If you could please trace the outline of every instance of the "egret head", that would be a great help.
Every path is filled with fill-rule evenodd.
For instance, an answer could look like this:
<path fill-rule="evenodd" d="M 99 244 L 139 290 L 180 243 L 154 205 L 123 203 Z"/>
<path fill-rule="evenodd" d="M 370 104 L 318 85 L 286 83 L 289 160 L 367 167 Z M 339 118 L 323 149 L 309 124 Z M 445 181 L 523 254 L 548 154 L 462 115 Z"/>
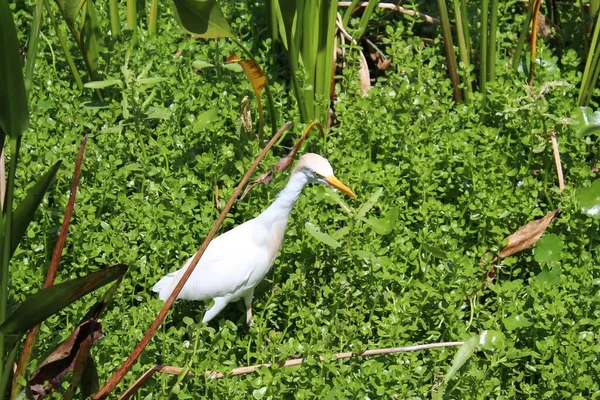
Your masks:
<path fill-rule="evenodd" d="M 327 185 L 338 189 L 356 199 L 356 196 L 352 190 L 346 186 L 335 177 L 331 166 L 327 159 L 315 153 L 306 153 L 300 157 L 299 161 L 294 169 L 293 173 L 301 172 L 308 176 L 309 181 Z"/>

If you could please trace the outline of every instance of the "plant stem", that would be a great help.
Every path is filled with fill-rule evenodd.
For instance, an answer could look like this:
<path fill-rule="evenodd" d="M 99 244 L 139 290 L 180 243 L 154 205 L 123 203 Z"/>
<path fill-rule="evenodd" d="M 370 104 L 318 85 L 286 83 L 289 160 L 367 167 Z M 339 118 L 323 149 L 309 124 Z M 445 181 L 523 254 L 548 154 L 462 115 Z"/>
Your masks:
<path fill-rule="evenodd" d="M 456 55 L 455 55 L 449 18 L 446 5 L 445 0 L 437 0 L 443 35 L 444 44 L 450 77 L 453 87 L 454 95 L 454 99 L 457 103 L 462 101 L 462 92 L 460 88 L 460 80 L 458 75 L 458 71 L 456 59 Z"/>
<path fill-rule="evenodd" d="M 470 96 L 471 98 L 472 90 L 471 81 L 469 68 L 470 64 L 469 49 L 468 51 L 467 41 L 464 28 L 468 25 L 468 20 L 466 12 L 466 7 L 461 7 L 460 0 L 454 0 L 454 5 L 456 20 L 457 39 L 461 61 L 464 64 L 466 85 L 465 99 L 468 103 Z"/>
<path fill-rule="evenodd" d="M 488 83 L 495 80 L 496 49 L 497 47 L 496 43 L 496 39 L 498 24 L 498 10 L 499 4 L 498 0 L 492 0 L 491 13 L 491 20 L 489 28 L 488 58 L 487 64 L 488 72 L 487 70 Z"/>
<path fill-rule="evenodd" d="M 600 32 L 600 23 L 596 22 L 593 37 L 590 46 L 582 79 L 578 99 L 578 106 L 584 106 L 588 104 L 594 87 L 589 84 L 595 80 L 593 76 L 597 69 L 598 60 L 600 56 L 600 52 L 598 48 L 598 40 Z"/>
<path fill-rule="evenodd" d="M 127 28 L 133 30 L 135 35 L 137 23 L 136 19 L 137 15 L 137 4 L 136 0 L 127 0 Z"/>
<path fill-rule="evenodd" d="M 156 34 L 157 28 L 158 6 L 158 0 L 151 0 L 151 2 L 148 20 L 148 32 L 149 36 L 152 36 Z"/>
<path fill-rule="evenodd" d="M 481 16 L 480 49 L 480 69 L 479 88 L 485 99 L 486 94 L 487 72 L 487 61 L 488 29 L 488 18 L 489 0 L 482 0 Z"/>
<path fill-rule="evenodd" d="M 20 145 L 21 140 L 21 136 L 10 138 L 11 157 L 8 175 L 7 187 L 3 213 L 4 221 L 4 226 L 2 256 L 0 274 L 0 324 L 4 321 L 6 317 L 8 293 L 8 286 L 9 266 L 11 255 L 11 241 L 13 205 L 14 185 Z M 4 334 L 0 331 L 0 376 L 2 376 L 4 350 L 5 344 L 4 339 Z"/>
<path fill-rule="evenodd" d="M 37 0 L 36 3 L 30 35 L 25 66 L 25 70 L 24 79 L 26 91 L 28 94 L 31 87 L 33 76 L 35 61 L 37 54 L 40 35 L 41 22 L 43 13 L 44 0 Z"/>
<path fill-rule="evenodd" d="M 527 38 L 527 34 L 529 31 L 529 26 L 531 22 L 534 6 L 536 0 L 529 0 L 527 12 L 527 16 L 521 30 L 514 54 L 512 60 L 512 65 L 513 69 L 517 69 L 520 62 L 523 47 Z"/>
<path fill-rule="evenodd" d="M 81 90 L 83 89 L 83 83 L 81 77 L 72 57 L 70 51 L 68 44 L 61 26 L 57 22 L 55 17 L 52 11 L 48 0 L 44 0 L 44 4 L 49 15 L 53 26 L 54 26 L 56 34 L 63 49 L 70 70 L 76 82 L 78 89 Z"/>
<path fill-rule="evenodd" d="M 118 0 L 109 0 L 109 9 L 111 28 L 111 34 L 113 38 L 118 38 L 121 33 L 121 29 L 119 15 L 119 7 Z"/>
<path fill-rule="evenodd" d="M 539 16 L 542 0 L 536 0 L 534 9 L 533 14 L 531 34 L 530 57 L 530 62 L 529 79 L 528 81 L 529 85 L 533 85 L 533 82 L 535 70 L 536 57 L 537 43 L 537 39 L 538 25 L 537 23 Z"/>

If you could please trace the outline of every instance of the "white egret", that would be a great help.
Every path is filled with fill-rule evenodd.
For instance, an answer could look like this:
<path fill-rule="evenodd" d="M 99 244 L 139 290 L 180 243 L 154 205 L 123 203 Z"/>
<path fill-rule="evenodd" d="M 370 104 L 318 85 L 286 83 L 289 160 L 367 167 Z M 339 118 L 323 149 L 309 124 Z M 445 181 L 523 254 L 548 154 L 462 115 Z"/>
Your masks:
<path fill-rule="evenodd" d="M 308 153 L 300 158 L 289 179 L 288 183 L 271 205 L 258 216 L 215 238 L 209 245 L 179 295 L 177 299 L 194 300 L 214 300 L 214 305 L 205 313 L 202 322 L 206 323 L 215 317 L 228 303 L 243 298 L 246 306 L 246 322 L 250 326 L 252 315 L 251 303 L 256 286 L 260 283 L 269 271 L 275 260 L 281 246 L 290 212 L 305 185 L 312 182 L 329 185 L 342 191 L 356 199 L 354 192 L 343 184 L 334 176 L 332 167 L 326 159 L 318 154 Z M 158 293 L 161 300 L 166 301 L 185 270 L 191 263 L 193 255 L 182 268 L 165 276 L 153 286 L 153 291 Z"/>

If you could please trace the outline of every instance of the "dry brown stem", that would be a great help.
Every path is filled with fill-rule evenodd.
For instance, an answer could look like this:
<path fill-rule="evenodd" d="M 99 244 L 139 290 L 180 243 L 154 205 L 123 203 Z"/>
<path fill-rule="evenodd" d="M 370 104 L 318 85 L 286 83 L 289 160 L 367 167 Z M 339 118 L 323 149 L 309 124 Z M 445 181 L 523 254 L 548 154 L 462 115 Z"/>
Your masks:
<path fill-rule="evenodd" d="M 66 241 L 75 203 L 77 190 L 78 187 L 85 148 L 87 141 L 87 135 L 85 135 L 82 140 L 76 161 L 74 173 L 71 186 L 71 191 L 65 211 L 61 228 L 59 232 L 58 239 L 55 245 L 50 263 L 44 283 L 42 288 L 47 288 L 53 285 Z M 38 324 L 31 329 L 26 338 L 13 379 L 13 388 L 11 398 L 15 398 L 22 387 L 18 382 L 17 377 L 23 374 L 28 363 L 38 334 L 40 325 Z"/>
<path fill-rule="evenodd" d="M 333 358 L 338 359 L 346 359 L 354 357 L 364 357 L 387 354 L 418 351 L 436 348 L 461 346 L 465 342 L 444 342 L 440 343 L 434 343 L 393 348 L 375 349 L 367 350 L 358 354 L 350 352 L 337 353 L 332 357 L 328 358 L 320 356 L 319 358 L 321 362 L 325 362 Z M 178 375 L 183 372 L 183 368 L 171 366 L 166 366 L 156 365 L 148 370 L 134 382 L 120 398 L 119 400 L 127 400 L 148 380 L 157 372 L 165 374 Z M 239 367 L 226 374 L 221 372 L 211 371 L 205 371 L 204 374 L 208 377 L 214 379 L 220 379 L 229 376 L 234 376 L 248 374 L 255 372 L 261 368 L 271 368 L 273 364 L 267 363 L 243 367 Z M 305 362 L 304 358 L 288 359 L 279 365 L 280 368 L 290 367 L 300 365 Z"/>
<path fill-rule="evenodd" d="M 403 14 L 416 17 L 422 19 L 423 21 L 437 25 L 441 25 L 439 19 L 430 16 L 419 12 L 414 10 L 407 9 L 399 5 L 392 3 L 378 3 L 377 7 L 399 12 Z M 352 2 L 350 1 L 341 1 L 337 3 L 341 7 L 347 7 L 351 6 Z M 366 2 L 361 2 L 356 5 L 358 7 L 367 7 L 368 2 L 364 1 Z"/>
<path fill-rule="evenodd" d="M 564 180 L 561 161 L 558 145 L 558 142 L 556 137 L 555 132 L 549 132 L 548 135 L 550 137 L 553 149 L 554 159 L 556 167 L 558 179 L 559 188 L 561 191 L 564 190 L 565 185 L 564 184 Z"/>

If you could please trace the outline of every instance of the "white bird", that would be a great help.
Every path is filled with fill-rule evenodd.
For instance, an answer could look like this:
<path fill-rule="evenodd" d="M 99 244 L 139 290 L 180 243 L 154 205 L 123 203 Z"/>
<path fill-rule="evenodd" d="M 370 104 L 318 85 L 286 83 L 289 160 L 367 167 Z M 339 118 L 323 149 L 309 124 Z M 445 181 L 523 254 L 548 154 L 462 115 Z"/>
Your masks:
<path fill-rule="evenodd" d="M 214 304 L 205 314 L 201 322 L 205 323 L 211 320 L 231 302 L 243 298 L 246 306 L 246 323 L 251 326 L 252 314 L 251 304 L 255 288 L 268 273 L 276 258 L 282 243 L 290 211 L 297 200 L 303 188 L 309 183 L 313 182 L 332 186 L 355 198 L 353 191 L 339 181 L 334 175 L 330 163 L 322 156 L 312 153 L 307 153 L 300 158 L 286 186 L 278 195 L 275 201 L 257 217 L 242 224 L 212 240 L 177 298 L 188 300 L 214 300 Z M 193 255 L 182 268 L 165 276 L 156 283 L 152 290 L 158 293 L 161 300 L 166 301 L 185 270 L 191 263 Z"/>

